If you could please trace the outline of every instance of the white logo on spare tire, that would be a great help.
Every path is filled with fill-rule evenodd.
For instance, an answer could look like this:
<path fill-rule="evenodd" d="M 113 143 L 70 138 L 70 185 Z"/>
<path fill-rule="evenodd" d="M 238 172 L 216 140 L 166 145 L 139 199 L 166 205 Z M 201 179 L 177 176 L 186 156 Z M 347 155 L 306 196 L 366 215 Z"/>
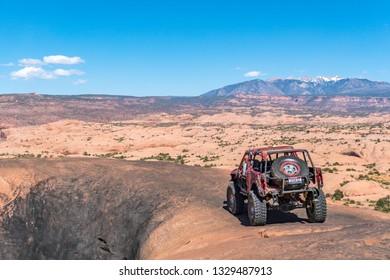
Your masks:
<path fill-rule="evenodd" d="M 283 166 L 283 171 L 285 174 L 292 175 L 298 173 L 298 168 L 293 164 L 287 164 Z"/>

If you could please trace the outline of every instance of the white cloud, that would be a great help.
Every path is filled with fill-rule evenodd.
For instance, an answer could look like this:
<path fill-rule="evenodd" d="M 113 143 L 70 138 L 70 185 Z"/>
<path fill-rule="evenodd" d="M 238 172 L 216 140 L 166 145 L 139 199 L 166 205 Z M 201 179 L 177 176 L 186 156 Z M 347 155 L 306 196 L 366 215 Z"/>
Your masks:
<path fill-rule="evenodd" d="M 7 67 L 11 67 L 15 65 L 15 64 L 11 62 L 9 63 L 0 64 L 0 66 Z"/>
<path fill-rule="evenodd" d="M 19 60 L 20 65 L 27 66 L 36 66 L 41 65 L 43 64 L 41 60 L 37 59 L 29 58 L 24 58 Z"/>
<path fill-rule="evenodd" d="M 61 64 L 70 65 L 82 63 L 85 61 L 79 57 L 70 57 L 62 55 L 52 55 L 50 56 L 44 56 L 42 60 L 33 58 L 23 58 L 18 61 L 20 66 L 24 67 L 16 71 L 11 72 L 10 75 L 12 79 L 23 79 L 27 80 L 32 79 L 54 79 L 60 77 L 66 77 L 85 74 L 84 72 L 77 69 L 66 69 L 58 68 L 54 70 L 50 69 L 50 66 L 46 66 L 49 64 Z M 0 66 L 14 66 L 15 64 L 11 62 L 7 64 L 0 64 Z M 80 83 L 84 83 L 82 79 Z"/>
<path fill-rule="evenodd" d="M 82 63 L 85 61 L 79 57 L 75 56 L 76 57 L 69 57 L 62 55 L 52 55 L 50 56 L 45 56 L 43 59 L 44 62 L 48 64 L 63 64 L 70 65 Z"/>
<path fill-rule="evenodd" d="M 88 81 L 83 79 L 79 79 L 72 84 L 77 85 L 84 84 Z"/>
<path fill-rule="evenodd" d="M 244 74 L 245 77 L 257 77 L 267 75 L 259 71 L 251 71 Z"/>
<path fill-rule="evenodd" d="M 21 78 L 26 80 L 35 78 L 46 79 L 52 79 L 56 77 L 51 73 L 39 67 L 29 66 L 27 66 L 17 71 L 11 72 L 10 76 L 11 74 L 12 79 L 17 79 Z"/>
<path fill-rule="evenodd" d="M 57 76 L 67 76 L 78 75 L 82 75 L 85 73 L 81 71 L 76 69 L 67 70 L 63 69 L 57 69 L 52 72 L 52 73 Z"/>
<path fill-rule="evenodd" d="M 10 73 L 12 79 L 23 79 L 27 80 L 36 78 L 39 79 L 54 79 L 58 77 L 70 76 L 77 75 L 81 75 L 85 73 L 81 71 L 76 69 L 67 70 L 63 69 L 57 69 L 53 71 L 48 71 L 40 67 L 28 66 L 16 71 Z"/>
<path fill-rule="evenodd" d="M 43 60 L 32 58 L 24 58 L 19 60 L 20 65 L 25 66 L 37 66 L 45 64 L 61 64 L 70 65 L 79 64 L 84 62 L 84 60 L 77 56 L 73 57 L 70 57 L 62 55 L 52 55 L 50 56 L 45 56 L 44 55 Z"/>

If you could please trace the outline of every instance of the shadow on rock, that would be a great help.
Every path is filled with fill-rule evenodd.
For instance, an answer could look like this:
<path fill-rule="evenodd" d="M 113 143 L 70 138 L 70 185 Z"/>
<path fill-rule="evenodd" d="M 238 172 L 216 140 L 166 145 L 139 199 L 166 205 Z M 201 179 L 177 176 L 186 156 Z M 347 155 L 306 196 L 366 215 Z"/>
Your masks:
<path fill-rule="evenodd" d="M 267 212 L 267 219 L 266 224 L 269 225 L 273 224 L 294 223 L 301 223 L 303 224 L 307 222 L 307 219 L 303 219 L 299 217 L 294 213 L 290 212 L 286 213 L 278 210 L 270 210 L 268 211 Z M 246 212 L 247 212 L 247 205 L 245 205 L 245 212 L 236 216 L 235 217 L 240 221 L 241 225 L 246 226 L 251 226 L 249 222 L 248 216 Z M 223 209 L 230 213 L 226 204 L 225 200 L 224 203 Z"/>
<path fill-rule="evenodd" d="M 217 180 L 221 180 L 224 176 L 211 175 L 213 171 L 203 168 L 180 166 L 180 176 L 176 176 L 178 165 L 169 163 L 153 162 L 137 162 L 97 159 L 70 159 L 50 160 L 24 159 L 7 161 L 7 167 L 21 169 L 35 168 L 40 172 L 44 173 L 47 178 L 30 187 L 24 195 L 17 198 L 0 212 L 0 259 L 139 259 L 141 248 L 153 230 L 165 221 L 169 220 L 178 208 L 186 206 L 184 202 L 192 198 L 197 201 L 201 201 L 203 192 L 198 189 L 205 185 L 218 186 Z"/>

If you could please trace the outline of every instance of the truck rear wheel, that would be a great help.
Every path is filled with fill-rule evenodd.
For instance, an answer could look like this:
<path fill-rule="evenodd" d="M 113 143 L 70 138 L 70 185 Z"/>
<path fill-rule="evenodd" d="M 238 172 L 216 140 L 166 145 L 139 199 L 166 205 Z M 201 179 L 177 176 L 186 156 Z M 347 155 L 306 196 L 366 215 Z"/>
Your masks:
<path fill-rule="evenodd" d="M 227 205 L 229 212 L 233 214 L 233 215 L 237 215 L 243 213 L 244 211 L 244 196 L 240 193 L 238 185 L 237 187 L 234 182 L 230 182 L 230 183 L 227 189 Z"/>
<path fill-rule="evenodd" d="M 252 226 L 262 226 L 266 224 L 267 214 L 267 208 L 265 200 L 258 198 L 254 191 L 251 191 L 248 196 L 248 217 L 249 221 Z"/>

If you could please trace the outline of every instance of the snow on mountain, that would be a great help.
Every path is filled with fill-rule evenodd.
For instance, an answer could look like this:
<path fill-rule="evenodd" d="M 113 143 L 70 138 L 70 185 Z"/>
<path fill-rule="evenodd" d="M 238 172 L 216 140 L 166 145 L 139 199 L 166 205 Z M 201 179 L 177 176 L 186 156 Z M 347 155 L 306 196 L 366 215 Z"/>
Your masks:
<path fill-rule="evenodd" d="M 318 76 L 315 78 L 308 77 L 296 78 L 290 78 L 284 79 L 280 78 L 264 81 L 260 79 L 252 80 L 227 86 L 205 93 L 204 96 L 233 96 L 238 94 L 257 95 L 298 95 L 333 96 L 337 95 L 346 96 L 390 96 L 390 83 L 375 81 L 371 81 L 366 79 L 350 78 L 343 78 L 339 76 Z"/>
<path fill-rule="evenodd" d="M 306 77 L 302 77 L 297 79 L 300 80 L 304 82 L 323 83 L 324 82 L 335 82 L 343 79 L 342 77 L 338 76 L 317 76 L 316 78 Z"/>

